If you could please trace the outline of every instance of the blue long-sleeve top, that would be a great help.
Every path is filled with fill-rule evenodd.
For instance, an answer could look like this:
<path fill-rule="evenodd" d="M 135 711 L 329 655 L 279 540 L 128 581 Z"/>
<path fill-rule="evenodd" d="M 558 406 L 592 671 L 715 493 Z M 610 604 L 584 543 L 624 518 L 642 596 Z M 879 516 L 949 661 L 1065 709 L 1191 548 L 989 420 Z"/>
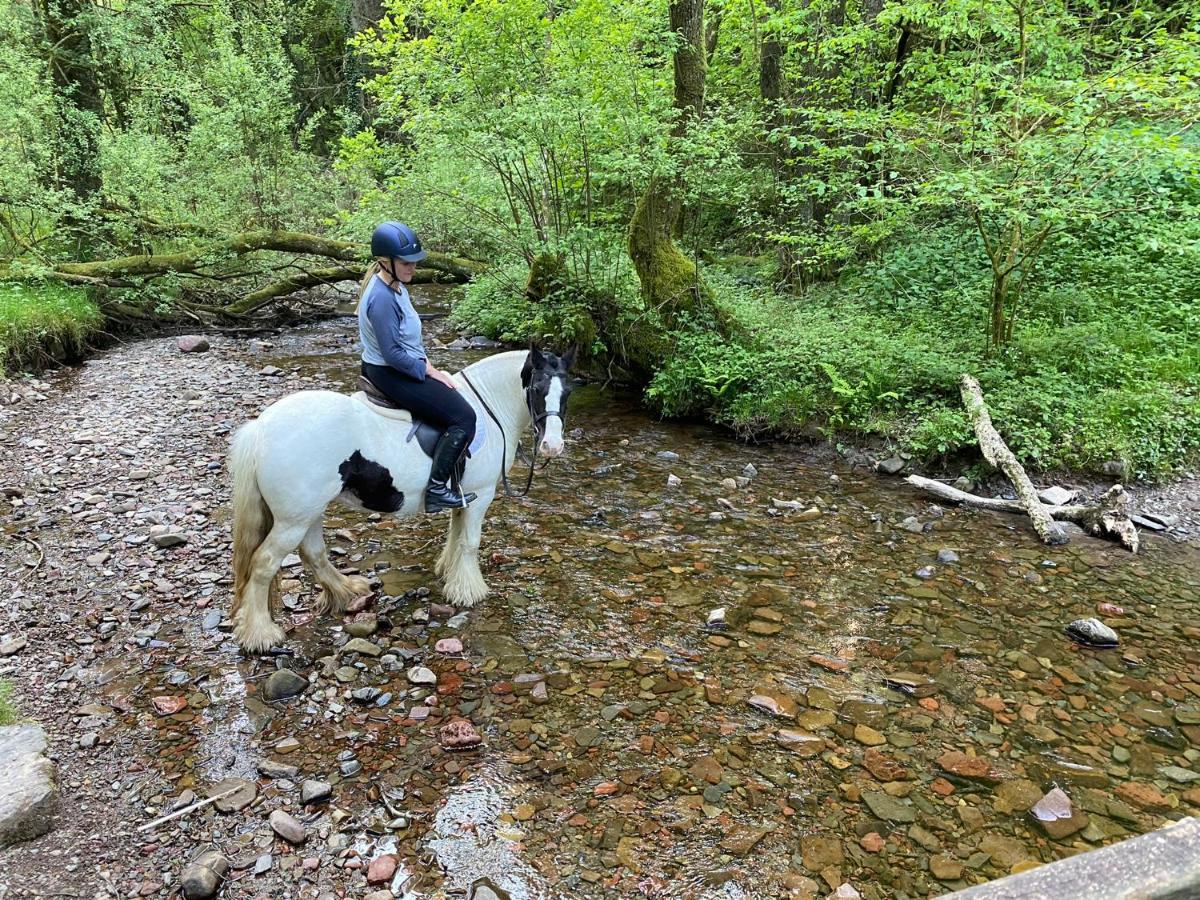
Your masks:
<path fill-rule="evenodd" d="M 368 284 L 358 308 L 358 315 L 363 362 L 378 365 L 386 365 L 418 381 L 425 381 L 427 355 L 422 338 L 421 320 L 411 302 L 407 289 L 397 281 L 392 289 L 376 274 Z"/>

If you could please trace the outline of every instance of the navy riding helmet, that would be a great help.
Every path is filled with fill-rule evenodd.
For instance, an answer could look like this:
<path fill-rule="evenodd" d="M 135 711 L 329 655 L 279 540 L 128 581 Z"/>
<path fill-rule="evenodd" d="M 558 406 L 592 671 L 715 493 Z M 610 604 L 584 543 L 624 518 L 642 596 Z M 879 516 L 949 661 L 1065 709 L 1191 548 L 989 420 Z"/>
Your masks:
<path fill-rule="evenodd" d="M 415 263 L 424 260 L 428 254 L 422 249 L 419 238 L 409 226 L 401 222 L 387 221 L 375 228 L 371 240 L 371 255 L 376 258 L 385 257 L 396 257 L 406 262 Z"/>

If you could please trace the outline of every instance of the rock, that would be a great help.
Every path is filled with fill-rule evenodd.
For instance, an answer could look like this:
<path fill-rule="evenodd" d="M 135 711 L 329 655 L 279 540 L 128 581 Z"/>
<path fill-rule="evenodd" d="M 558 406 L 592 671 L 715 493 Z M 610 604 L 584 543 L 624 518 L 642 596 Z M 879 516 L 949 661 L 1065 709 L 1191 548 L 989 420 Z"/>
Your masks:
<path fill-rule="evenodd" d="M 844 855 L 841 841 L 836 838 L 830 838 L 813 836 L 801 839 L 801 852 L 804 866 L 812 872 L 818 874 L 827 868 L 841 865 L 844 859 Z"/>
<path fill-rule="evenodd" d="M 980 851 L 987 854 L 993 864 L 1006 871 L 1010 870 L 1015 864 L 1030 859 L 1030 854 L 1023 844 L 1013 838 L 992 833 L 988 833 L 982 838 L 979 845 Z"/>
<path fill-rule="evenodd" d="M 430 669 L 420 666 L 414 666 L 408 670 L 406 676 L 409 682 L 413 684 L 424 685 L 433 685 L 437 683 L 437 676 Z"/>
<path fill-rule="evenodd" d="M 751 695 L 747 701 L 750 705 L 776 716 L 794 719 L 798 710 L 798 706 L 795 701 L 781 692 L 764 690 L 763 692 Z"/>
<path fill-rule="evenodd" d="M 298 845 L 304 843 L 307 837 L 307 832 L 305 826 L 287 812 L 277 809 L 271 813 L 268 820 L 271 827 L 278 835 L 293 844 Z"/>
<path fill-rule="evenodd" d="M 168 716 L 179 712 L 187 706 L 187 699 L 181 696 L 176 697 L 164 696 L 156 696 L 151 699 L 152 705 L 156 713 L 160 716 Z"/>
<path fill-rule="evenodd" d="M 898 762 L 878 750 L 873 748 L 866 751 L 864 755 L 862 764 L 877 780 L 886 783 L 907 780 L 909 775 L 905 768 Z"/>
<path fill-rule="evenodd" d="M 1172 808 L 1170 800 L 1159 791 L 1154 785 L 1136 782 L 1127 782 L 1117 786 L 1114 792 L 1121 798 L 1133 806 L 1146 812 L 1159 813 L 1166 812 Z"/>
<path fill-rule="evenodd" d="M 1053 486 L 1038 491 L 1038 497 L 1044 503 L 1056 506 L 1061 506 L 1071 502 L 1078 496 L 1078 491 L 1065 489 L 1059 486 Z"/>
<path fill-rule="evenodd" d="M 180 336 L 176 340 L 176 345 L 179 350 L 184 353 L 200 353 L 207 352 L 210 348 L 210 344 L 204 337 L 195 335 Z"/>
<path fill-rule="evenodd" d="M 340 651 L 342 654 L 355 653 L 374 658 L 382 655 L 383 649 L 378 645 L 363 638 L 354 638 L 343 645 Z"/>
<path fill-rule="evenodd" d="M 1031 809 L 1042 798 L 1043 792 L 1036 783 L 1027 779 L 1013 779 L 1002 783 L 995 789 L 995 808 L 997 812 L 1008 814 L 1013 813 L 1023 813 Z"/>
<path fill-rule="evenodd" d="M 482 742 L 482 737 L 471 722 L 464 718 L 453 718 L 439 729 L 439 743 L 444 750 L 468 750 L 479 746 Z"/>
<path fill-rule="evenodd" d="M 378 627 L 378 619 L 374 614 L 368 613 L 363 613 L 358 615 L 355 619 L 343 625 L 345 632 L 355 638 L 365 638 L 375 633 Z"/>
<path fill-rule="evenodd" d="M 0 657 L 7 657 L 12 656 L 19 652 L 27 646 L 27 638 L 24 636 L 18 636 L 0 645 Z"/>
<path fill-rule="evenodd" d="M 57 808 L 57 791 L 54 779 L 54 766 L 45 755 L 46 741 L 44 730 L 38 725 L 16 725 L 0 727 L 0 802 L 0 848 L 37 837 L 51 830 L 53 817 Z"/>
<path fill-rule="evenodd" d="M 188 538 L 184 533 L 167 531 L 159 534 L 153 535 L 151 539 L 155 546 L 163 549 L 184 544 L 188 542 Z"/>
<path fill-rule="evenodd" d="M 848 883 L 841 883 L 835 891 L 828 895 L 827 900 L 861 900 L 861 894 L 853 886 Z"/>
<path fill-rule="evenodd" d="M 682 484 L 682 480 L 674 474 L 669 474 L 667 479 L 667 483 L 668 487 L 678 487 Z"/>
<path fill-rule="evenodd" d="M 824 749 L 825 743 L 824 739 L 814 734 L 798 729 L 781 729 L 775 733 L 775 737 L 779 744 L 802 758 L 810 758 L 817 755 Z"/>
<path fill-rule="evenodd" d="M 937 562 L 942 565 L 957 563 L 960 559 L 959 555 L 954 550 L 942 548 L 937 552 Z"/>
<path fill-rule="evenodd" d="M 878 832 L 869 832 L 861 838 L 859 842 L 861 847 L 868 852 L 873 853 L 881 852 L 886 847 L 886 842 Z"/>
<path fill-rule="evenodd" d="M 453 655 L 461 654 L 463 651 L 463 646 L 461 640 L 454 638 L 445 638 L 436 642 L 435 647 L 435 651 L 442 654 Z"/>
<path fill-rule="evenodd" d="M 217 893 L 225 876 L 229 869 L 229 861 L 217 851 L 205 851 L 190 862 L 184 870 L 180 878 L 180 886 L 186 900 L 206 900 Z"/>
<path fill-rule="evenodd" d="M 276 701 L 296 696 L 304 692 L 309 686 L 308 680 L 288 669 L 280 669 L 270 675 L 262 689 L 263 700 Z"/>
<path fill-rule="evenodd" d="M 755 478 L 758 474 L 758 469 L 751 463 L 747 463 L 742 470 L 742 475 L 748 478 Z"/>
<path fill-rule="evenodd" d="M 705 626 L 711 630 L 718 631 L 725 630 L 727 625 L 726 620 L 726 607 L 719 607 L 711 610 L 708 615 Z"/>
<path fill-rule="evenodd" d="M 959 879 L 963 872 L 963 864 L 958 860 L 946 854 L 938 854 L 930 857 L 929 862 L 929 868 L 934 877 L 941 881 L 953 881 Z"/>
<path fill-rule="evenodd" d="M 911 806 L 904 804 L 882 792 L 864 791 L 862 795 L 863 800 L 876 817 L 890 822 L 911 823 L 915 821 L 915 811 Z"/>
<path fill-rule="evenodd" d="M 323 801 L 327 799 L 331 796 L 332 790 L 331 786 L 326 782 L 310 779 L 306 779 L 301 786 L 301 800 L 303 804 L 309 804 Z"/>
<path fill-rule="evenodd" d="M 876 730 L 864 724 L 859 724 L 854 727 L 854 738 L 860 743 L 870 747 L 878 746 L 886 743 L 887 740 L 885 736 Z"/>
<path fill-rule="evenodd" d="M 247 807 L 256 799 L 258 789 L 256 783 L 248 780 L 237 778 L 229 778 L 219 782 L 208 789 L 207 794 L 211 797 L 233 790 L 232 794 L 214 802 L 216 809 L 221 812 L 228 813 L 237 812 Z"/>
<path fill-rule="evenodd" d="M 298 775 L 299 771 L 297 766 L 292 765 L 269 759 L 264 759 L 259 762 L 257 766 L 258 771 L 267 778 L 275 779 L 280 778 L 293 779 Z"/>
<path fill-rule="evenodd" d="M 1066 635 L 1074 641 L 1086 646 L 1102 648 L 1116 647 L 1119 642 L 1118 635 L 1113 630 L 1096 618 L 1076 619 L 1065 628 Z"/>
<path fill-rule="evenodd" d="M 269 365 L 262 368 L 258 373 L 264 376 L 273 377 L 283 375 L 283 370 L 272 365 Z"/>
<path fill-rule="evenodd" d="M 986 783 L 998 783 L 1002 780 L 1002 776 L 986 758 L 971 756 L 960 751 L 949 751 L 938 758 L 937 763 L 940 768 L 949 773 L 958 777 Z"/>
<path fill-rule="evenodd" d="M 388 884 L 394 876 L 398 863 L 397 857 L 391 854 L 384 854 L 372 860 L 368 868 L 367 877 L 368 884 Z"/>
<path fill-rule="evenodd" d="M 905 461 L 897 455 L 893 455 L 887 459 L 877 462 L 875 467 L 877 472 L 887 475 L 896 475 L 900 473 L 906 465 Z"/>
<path fill-rule="evenodd" d="M 721 848 L 732 855 L 740 857 L 749 853 L 765 836 L 771 832 L 772 828 L 755 828 L 740 824 L 735 824 L 730 828 L 720 843 Z"/>
<path fill-rule="evenodd" d="M 1056 787 L 1044 795 L 1033 807 L 1030 812 L 1043 828 L 1048 836 L 1056 840 L 1061 840 L 1076 832 L 1086 828 L 1090 820 L 1086 813 L 1075 809 L 1068 795 L 1063 791 Z"/>

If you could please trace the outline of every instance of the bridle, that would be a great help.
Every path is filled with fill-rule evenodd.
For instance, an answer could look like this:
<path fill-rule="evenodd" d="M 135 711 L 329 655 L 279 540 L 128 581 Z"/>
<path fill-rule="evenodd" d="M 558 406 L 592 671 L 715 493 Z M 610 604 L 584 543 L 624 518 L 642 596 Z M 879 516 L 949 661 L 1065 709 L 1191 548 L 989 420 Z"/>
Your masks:
<path fill-rule="evenodd" d="M 489 416 L 496 425 L 501 437 L 502 445 L 501 468 L 500 474 L 506 497 L 515 498 L 523 498 L 529 494 L 537 461 L 539 437 L 545 431 L 538 428 L 551 416 L 558 416 L 563 422 L 563 411 L 536 413 L 534 406 L 533 380 L 524 390 L 526 406 L 531 418 L 531 428 L 534 435 L 532 456 L 529 461 L 529 470 L 525 487 L 520 493 L 514 492 L 508 482 L 506 461 L 507 455 L 506 436 L 502 425 L 481 392 L 471 381 L 466 371 L 462 370 L 460 374 L 482 404 Z M 540 469 L 545 469 L 552 460 L 548 458 Z M 519 441 L 515 452 L 520 453 L 521 447 Z"/>

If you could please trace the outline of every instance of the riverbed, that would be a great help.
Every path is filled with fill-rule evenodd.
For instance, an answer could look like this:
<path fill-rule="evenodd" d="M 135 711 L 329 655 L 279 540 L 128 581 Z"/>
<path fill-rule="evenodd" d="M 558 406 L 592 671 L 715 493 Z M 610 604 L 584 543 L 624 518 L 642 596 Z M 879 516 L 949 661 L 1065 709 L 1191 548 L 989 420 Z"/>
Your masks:
<path fill-rule="evenodd" d="M 56 832 L 5 853 L 7 886 L 17 898 L 68 889 L 71 896 L 169 896 L 197 851 L 215 847 L 232 863 L 223 897 L 385 897 L 823 897 L 846 885 L 868 898 L 934 896 L 1139 834 L 1200 810 L 1200 553 L 1194 544 L 1146 534 L 1139 556 L 1076 532 L 1067 547 L 1042 547 L 1023 518 L 940 507 L 900 482 L 791 445 L 744 446 L 711 427 L 655 421 L 626 393 L 589 383 L 571 396 L 565 456 L 537 473 L 528 499 L 497 499 L 486 521 L 481 558 L 492 596 L 464 614 L 445 605 L 432 572 L 445 524 L 331 510 L 326 535 L 337 566 L 375 578 L 377 593 L 346 619 L 313 615 L 314 583 L 295 560 L 285 561 L 280 615 L 293 656 L 243 658 L 229 632 L 228 488 L 223 455 L 231 430 L 280 395 L 301 388 L 351 389 L 356 372 L 351 322 L 340 319 L 257 342 L 213 337 L 209 353 L 181 355 L 169 339 L 115 348 L 51 383 L 9 427 L 2 484 L 16 487 L 5 516 L 4 576 L 13 586 L 3 633 L 29 642 L 1 665 L 24 711 L 45 724 L 62 771 L 63 812 Z M 254 799 L 232 813 L 207 806 L 147 833 L 135 829 L 233 780 L 243 779 Z M 1120 635 L 1115 649 L 1082 648 L 1063 633 L 1070 621 L 1096 616 Z M 444 751 L 438 733 L 451 718 L 468 718 L 484 742 L 471 751 Z M 299 698 L 267 702 L 262 687 L 279 666 L 310 681 Z M 298 846 L 274 834 L 266 819 L 275 809 L 290 812 L 306 829 Z M 1028 811 L 1057 786 L 1070 802 L 1043 822 Z M 454 370 L 489 351 L 437 349 L 435 363 Z M 328 785 L 329 798 L 301 803 L 305 780 Z M 412 684 L 413 666 L 431 669 L 437 685 Z M 444 638 L 459 640 L 462 652 L 436 652 Z"/>

